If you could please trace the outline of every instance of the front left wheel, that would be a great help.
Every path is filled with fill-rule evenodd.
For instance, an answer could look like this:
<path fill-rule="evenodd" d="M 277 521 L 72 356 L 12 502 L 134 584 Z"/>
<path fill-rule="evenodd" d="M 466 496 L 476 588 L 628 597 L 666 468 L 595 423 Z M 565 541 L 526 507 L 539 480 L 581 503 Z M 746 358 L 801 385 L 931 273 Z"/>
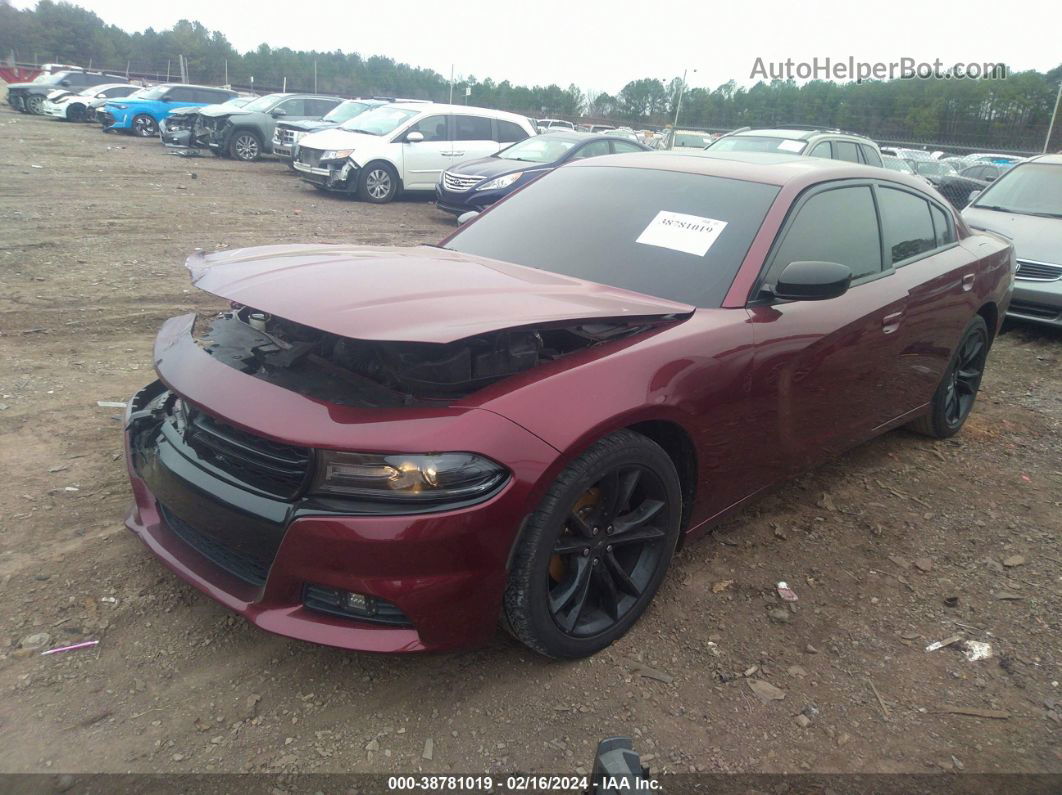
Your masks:
<path fill-rule="evenodd" d="M 132 121 L 132 130 L 135 135 L 139 137 L 152 137 L 157 136 L 159 132 L 158 125 L 154 118 L 146 114 L 139 114 Z"/>
<path fill-rule="evenodd" d="M 36 115 L 43 115 L 43 109 L 44 97 L 37 95 L 28 95 L 24 101 L 25 107 L 27 112 Z"/>
<path fill-rule="evenodd" d="M 398 191 L 398 175 L 392 167 L 383 163 L 371 163 L 362 169 L 358 177 L 358 195 L 362 200 L 372 203 L 388 203 L 394 199 Z"/>
<path fill-rule="evenodd" d="M 256 161 L 262 153 L 262 143 L 256 133 L 245 130 L 234 133 L 229 143 L 228 152 L 232 158 L 246 162 Z"/>
<path fill-rule="evenodd" d="M 503 619 L 507 629 L 520 641 L 544 655 L 557 658 L 580 658 L 601 650 L 626 633 L 648 606 L 666 573 L 679 537 L 682 499 L 680 482 L 673 461 L 659 445 L 641 434 L 623 429 L 597 441 L 558 476 L 527 523 L 518 543 L 505 594 Z"/>

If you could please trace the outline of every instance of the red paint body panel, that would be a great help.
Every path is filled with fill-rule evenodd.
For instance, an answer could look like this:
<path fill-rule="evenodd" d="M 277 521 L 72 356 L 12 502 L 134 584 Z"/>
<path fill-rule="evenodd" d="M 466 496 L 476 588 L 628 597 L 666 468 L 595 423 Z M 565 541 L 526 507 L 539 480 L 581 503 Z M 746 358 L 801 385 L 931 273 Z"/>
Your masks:
<path fill-rule="evenodd" d="M 306 245 L 286 245 L 191 256 L 187 264 L 197 287 L 220 297 L 342 336 L 370 340 L 447 343 L 503 328 L 583 319 L 688 314 L 694 307 L 536 269 L 426 246 L 394 248 Z"/>
<path fill-rule="evenodd" d="M 202 350 L 191 338 L 192 315 L 166 322 L 154 350 L 159 379 L 184 399 L 237 428 L 288 444 L 369 452 L 469 451 L 507 466 L 513 475 L 497 495 L 472 507 L 419 515 L 300 515 L 287 526 L 264 588 L 251 588 L 192 551 L 161 521 L 153 494 L 129 461 L 135 504 L 126 524 L 172 569 L 204 592 L 267 630 L 305 640 L 367 651 L 441 650 L 480 643 L 493 631 L 506 581 L 506 565 L 520 528 L 560 470 L 595 440 L 612 431 L 646 422 L 667 423 L 687 435 L 694 452 L 696 472 L 687 532 L 697 530 L 769 486 L 924 412 L 963 329 L 977 311 L 994 312 L 1001 323 L 1012 287 L 1013 251 L 997 237 L 972 234 L 957 220 L 959 243 L 852 288 L 841 297 L 821 302 L 749 303 L 750 292 L 790 207 L 802 191 L 827 177 L 889 180 L 922 190 L 916 181 L 854 165 L 811 163 L 780 170 L 693 157 L 625 156 L 624 163 L 681 170 L 703 169 L 707 173 L 778 182 L 782 187 L 720 308 L 690 308 L 524 268 L 413 249 L 380 251 L 382 265 L 374 266 L 361 249 L 344 271 L 338 264 L 351 250 L 281 247 L 277 260 L 262 259 L 269 251 L 226 254 L 234 269 L 199 275 L 205 289 L 299 322 L 355 337 L 448 340 L 470 328 L 526 326 L 573 312 L 685 313 L 642 334 L 581 351 L 500 381 L 442 408 L 370 409 L 345 408 L 299 395 L 225 365 Z M 391 600 L 409 616 L 415 628 L 383 628 L 312 612 L 300 606 L 301 586 L 307 581 Z M 339 286 L 332 296 L 318 288 L 282 299 L 298 285 L 289 275 L 316 272 Z M 448 283 L 462 273 L 486 273 L 465 300 Z M 408 266 L 408 275 L 425 280 L 418 290 L 394 283 Z M 374 308 L 388 290 L 397 297 L 388 317 Z M 368 318 L 364 334 L 346 326 Z M 528 298 L 526 315 L 517 306 L 522 289 Z"/>

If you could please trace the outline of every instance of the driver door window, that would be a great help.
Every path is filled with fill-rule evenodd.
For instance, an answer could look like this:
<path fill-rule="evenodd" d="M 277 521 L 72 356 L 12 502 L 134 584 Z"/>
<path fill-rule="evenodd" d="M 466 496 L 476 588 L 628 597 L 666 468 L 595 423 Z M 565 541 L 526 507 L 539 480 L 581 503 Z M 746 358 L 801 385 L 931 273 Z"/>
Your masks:
<path fill-rule="evenodd" d="M 306 101 L 301 98 L 292 98 L 281 103 L 273 110 L 283 110 L 286 118 L 298 119 L 307 117 L 306 108 Z"/>
<path fill-rule="evenodd" d="M 424 118 L 409 127 L 402 139 L 407 141 L 409 133 L 416 132 L 420 132 L 423 136 L 423 143 L 436 142 L 444 142 L 448 141 L 447 127 L 447 117 L 443 115 L 437 115 Z"/>

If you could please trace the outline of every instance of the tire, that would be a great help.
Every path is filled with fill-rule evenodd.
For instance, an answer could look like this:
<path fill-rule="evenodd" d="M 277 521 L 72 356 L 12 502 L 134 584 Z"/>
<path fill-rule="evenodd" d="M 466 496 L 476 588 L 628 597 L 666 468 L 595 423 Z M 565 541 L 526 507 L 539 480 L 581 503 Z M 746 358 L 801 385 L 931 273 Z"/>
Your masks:
<path fill-rule="evenodd" d="M 929 412 L 908 425 L 910 429 L 930 437 L 941 439 L 953 436 L 962 428 L 974 405 L 983 373 L 990 341 L 987 326 L 983 318 L 979 314 L 969 322 L 953 354 L 941 381 L 931 400 Z"/>
<path fill-rule="evenodd" d="M 158 125 L 154 118 L 147 114 L 139 114 L 133 118 L 131 126 L 132 133 L 138 137 L 157 137 L 159 133 Z"/>
<path fill-rule="evenodd" d="M 234 159 L 246 162 L 252 162 L 258 159 L 262 152 L 262 142 L 257 134 L 249 130 L 236 130 L 231 136 L 227 149 L 228 155 Z"/>
<path fill-rule="evenodd" d="M 84 120 L 85 116 L 85 107 L 79 104 L 71 103 L 66 112 L 66 120 L 73 122 L 80 122 Z"/>
<path fill-rule="evenodd" d="M 360 170 L 358 177 L 358 196 L 364 201 L 379 204 L 388 203 L 394 199 L 398 191 L 398 175 L 390 165 L 380 162 L 372 162 Z"/>
<path fill-rule="evenodd" d="M 651 439 L 624 429 L 602 438 L 572 462 L 556 479 L 527 523 L 518 541 L 504 596 L 503 624 L 519 641 L 545 656 L 570 659 L 584 657 L 601 650 L 625 634 L 649 605 L 667 571 L 679 537 L 682 508 L 681 485 L 674 465 L 667 453 Z"/>
<path fill-rule="evenodd" d="M 43 107 L 44 97 L 37 95 L 28 95 L 24 100 L 24 105 L 27 112 L 34 115 L 43 115 Z"/>

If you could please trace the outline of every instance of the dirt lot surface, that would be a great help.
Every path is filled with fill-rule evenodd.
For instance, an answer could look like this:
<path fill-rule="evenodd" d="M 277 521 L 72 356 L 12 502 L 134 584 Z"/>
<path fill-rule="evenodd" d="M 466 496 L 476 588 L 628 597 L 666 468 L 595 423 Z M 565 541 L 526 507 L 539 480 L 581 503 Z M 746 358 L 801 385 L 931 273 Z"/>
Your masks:
<path fill-rule="evenodd" d="M 499 632 L 489 648 L 444 656 L 386 657 L 361 655 L 289 641 L 254 629 L 167 572 L 121 524 L 130 498 L 120 458 L 119 409 L 97 407 L 97 401 L 122 401 L 151 378 L 151 340 L 164 318 L 217 303 L 191 288 L 182 260 L 193 250 L 287 242 L 414 243 L 439 239 L 453 224 L 424 200 L 377 207 L 321 195 L 298 181 L 281 163 L 169 157 L 157 142 L 101 134 L 97 129 L 2 112 L 0 120 L 0 472 L 0 771 L 534 771 L 564 773 L 588 770 L 598 738 L 630 733 L 654 770 L 770 772 L 1062 771 L 1062 335 L 1016 327 L 997 340 L 976 412 L 961 435 L 940 444 L 900 431 L 871 443 L 777 491 L 680 554 L 655 604 L 627 638 L 589 661 L 561 664 L 536 657 Z M 992 644 L 992 658 L 968 662 L 958 643 L 927 653 L 926 644 L 956 636 Z M 29 650 L 86 640 L 99 639 L 97 648 L 46 657 Z M 787 580 L 800 599 L 788 608 L 774 592 L 776 581 Z"/>

